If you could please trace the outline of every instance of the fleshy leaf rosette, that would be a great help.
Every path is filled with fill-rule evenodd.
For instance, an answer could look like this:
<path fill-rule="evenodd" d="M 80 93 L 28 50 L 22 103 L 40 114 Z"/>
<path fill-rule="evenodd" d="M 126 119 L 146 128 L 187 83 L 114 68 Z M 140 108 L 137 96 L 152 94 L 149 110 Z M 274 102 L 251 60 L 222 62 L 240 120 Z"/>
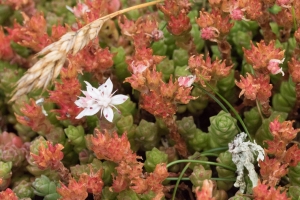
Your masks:
<path fill-rule="evenodd" d="M 33 189 L 35 194 L 39 196 L 43 196 L 45 198 L 43 199 L 52 200 L 57 199 L 61 196 L 56 192 L 56 189 L 58 184 L 53 181 L 50 180 L 47 176 L 43 175 L 41 175 L 41 177 L 35 179 L 35 180 L 32 184 Z"/>
<path fill-rule="evenodd" d="M 210 137 L 210 146 L 213 148 L 225 146 L 232 140 L 233 140 L 235 136 L 238 132 L 236 121 L 230 114 L 223 111 L 220 111 L 218 115 L 211 117 L 210 116 L 210 121 L 211 125 L 208 128 L 209 133 Z"/>

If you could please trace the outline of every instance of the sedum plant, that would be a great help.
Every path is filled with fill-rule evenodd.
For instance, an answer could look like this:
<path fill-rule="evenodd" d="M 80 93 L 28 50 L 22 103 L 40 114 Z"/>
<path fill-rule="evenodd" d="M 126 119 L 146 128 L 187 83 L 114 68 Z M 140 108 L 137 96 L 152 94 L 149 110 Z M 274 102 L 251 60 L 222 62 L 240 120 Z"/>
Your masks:
<path fill-rule="evenodd" d="M 190 199 L 204 200 L 247 199 L 298 199 L 300 193 L 299 178 L 300 155 L 298 134 L 300 130 L 298 112 L 300 105 L 299 53 L 300 45 L 300 2 L 284 0 L 205 0 L 201 1 L 179 0 L 132 1 L 116 0 L 74 0 L 62 1 L 54 0 L 28 1 L 0 0 L 0 199 L 6 200 L 23 199 L 67 200 L 102 199 L 135 199 L 139 200 Z"/>

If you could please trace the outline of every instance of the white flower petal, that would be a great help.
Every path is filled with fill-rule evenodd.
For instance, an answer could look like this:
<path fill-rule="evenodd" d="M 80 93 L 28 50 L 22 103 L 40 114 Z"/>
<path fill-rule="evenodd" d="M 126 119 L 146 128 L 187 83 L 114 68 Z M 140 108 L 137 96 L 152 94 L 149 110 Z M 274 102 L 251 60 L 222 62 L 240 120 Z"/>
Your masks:
<path fill-rule="evenodd" d="M 90 83 L 89 83 L 85 81 L 85 82 L 87 85 L 87 91 L 84 91 L 83 93 L 86 97 L 90 97 L 96 99 L 98 99 L 100 97 L 100 93 L 97 89 L 90 85 Z"/>
<path fill-rule="evenodd" d="M 116 105 L 118 105 L 124 103 L 129 97 L 125 95 L 116 95 L 112 97 L 111 100 L 111 104 Z"/>
<path fill-rule="evenodd" d="M 89 83 L 87 81 L 83 81 L 85 82 L 87 86 L 86 85 L 87 90 L 86 91 L 89 96 L 91 96 L 92 93 L 93 95 L 93 86 Z M 87 96 L 86 93 L 85 95 Z"/>
<path fill-rule="evenodd" d="M 95 114 L 100 110 L 100 106 L 96 105 L 91 105 L 93 106 L 87 107 L 80 113 L 79 114 L 76 118 L 77 119 L 79 119 L 83 117 L 84 116 L 91 116 Z"/>
<path fill-rule="evenodd" d="M 91 116 L 97 113 L 101 108 L 99 105 L 95 104 L 91 106 L 86 108 L 87 109 L 86 116 Z"/>
<path fill-rule="evenodd" d="M 74 102 L 77 106 L 82 108 L 83 107 L 84 107 L 83 101 L 81 96 L 79 99 Z"/>
<path fill-rule="evenodd" d="M 75 118 L 77 119 L 81 119 L 83 117 L 87 115 L 85 114 L 87 111 L 87 109 L 85 109 L 79 113 Z"/>
<path fill-rule="evenodd" d="M 113 111 L 111 107 L 108 107 L 103 109 L 103 114 L 106 119 L 110 122 L 112 122 L 113 118 Z"/>
<path fill-rule="evenodd" d="M 99 99 L 101 95 L 99 91 L 95 88 L 93 88 L 91 93 L 88 94 L 94 99 Z"/>
<path fill-rule="evenodd" d="M 112 92 L 113 88 L 113 85 L 111 80 L 109 79 L 111 78 L 108 78 L 105 83 L 98 87 L 98 89 L 100 92 L 101 93 L 103 92 L 105 96 L 110 96 Z"/>

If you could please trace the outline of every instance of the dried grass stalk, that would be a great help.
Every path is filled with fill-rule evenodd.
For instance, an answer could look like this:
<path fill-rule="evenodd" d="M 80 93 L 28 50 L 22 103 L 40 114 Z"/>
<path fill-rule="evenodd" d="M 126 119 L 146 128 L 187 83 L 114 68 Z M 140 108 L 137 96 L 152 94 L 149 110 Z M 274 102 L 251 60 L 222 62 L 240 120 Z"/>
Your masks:
<path fill-rule="evenodd" d="M 75 32 L 69 32 L 62 36 L 60 40 L 49 45 L 35 55 L 35 57 L 42 56 L 26 73 L 17 83 L 10 101 L 11 103 L 21 96 L 28 93 L 33 89 L 41 88 L 46 89 L 50 81 L 53 81 L 59 74 L 64 64 L 69 53 L 75 54 L 82 49 L 92 40 L 97 37 L 100 30 L 103 24 L 108 20 L 114 17 L 127 12 L 133 10 L 150 6 L 158 3 L 164 0 L 158 0 L 138 5 L 121 10 L 110 14 L 100 18 L 86 25 L 80 29 Z"/>

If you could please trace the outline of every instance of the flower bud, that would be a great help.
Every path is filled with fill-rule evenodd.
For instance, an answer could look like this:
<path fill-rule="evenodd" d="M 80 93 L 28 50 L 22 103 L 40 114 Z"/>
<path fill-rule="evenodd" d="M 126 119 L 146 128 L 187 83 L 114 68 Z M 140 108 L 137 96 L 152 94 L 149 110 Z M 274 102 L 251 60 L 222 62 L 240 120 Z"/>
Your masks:
<path fill-rule="evenodd" d="M 146 159 L 144 165 L 145 168 L 147 172 L 153 172 L 157 164 L 163 163 L 167 163 L 168 161 L 168 155 L 165 153 L 161 151 L 154 147 L 151 151 L 146 151 Z"/>

